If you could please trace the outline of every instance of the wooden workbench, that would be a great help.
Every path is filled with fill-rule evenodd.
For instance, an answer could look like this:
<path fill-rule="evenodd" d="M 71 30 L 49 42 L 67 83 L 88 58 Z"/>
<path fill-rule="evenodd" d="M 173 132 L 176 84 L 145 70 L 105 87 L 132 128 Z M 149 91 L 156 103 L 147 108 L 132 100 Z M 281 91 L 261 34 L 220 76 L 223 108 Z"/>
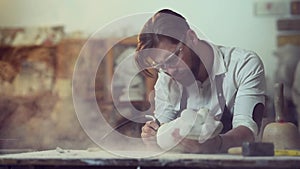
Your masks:
<path fill-rule="evenodd" d="M 131 158 L 119 156 L 108 152 L 102 151 L 72 150 L 67 150 L 58 149 L 54 150 L 42 151 L 36 152 L 32 152 L 13 154 L 0 155 L 0 168 L 43 168 L 86 168 L 133 168 L 137 169 L 144 168 L 219 168 L 217 169 L 226 168 L 245 168 L 278 169 L 289 168 L 293 169 L 300 168 L 300 157 L 289 157 L 285 156 L 279 157 L 245 157 L 237 155 L 229 155 L 225 154 L 221 155 L 205 154 L 190 154 L 166 153 L 156 156 L 144 158 L 137 158 L 131 157 Z M 131 151 L 133 152 L 128 152 L 132 157 L 139 154 L 143 156 L 147 154 L 146 152 Z"/>

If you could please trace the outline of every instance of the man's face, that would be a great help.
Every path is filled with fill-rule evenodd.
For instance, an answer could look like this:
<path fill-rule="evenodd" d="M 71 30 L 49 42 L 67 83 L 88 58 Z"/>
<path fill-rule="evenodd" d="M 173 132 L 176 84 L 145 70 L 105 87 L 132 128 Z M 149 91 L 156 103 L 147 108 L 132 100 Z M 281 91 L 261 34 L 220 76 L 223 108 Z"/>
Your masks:
<path fill-rule="evenodd" d="M 194 81 L 195 79 L 193 72 L 191 71 L 194 63 L 193 63 L 191 55 L 191 51 L 182 43 L 174 44 L 172 43 L 168 40 L 163 40 L 158 44 L 157 48 L 168 52 L 164 53 L 161 55 L 155 57 L 155 62 L 160 63 L 161 63 L 159 68 L 163 71 L 170 75 L 173 78 L 184 85 L 185 84 L 187 85 Z"/>

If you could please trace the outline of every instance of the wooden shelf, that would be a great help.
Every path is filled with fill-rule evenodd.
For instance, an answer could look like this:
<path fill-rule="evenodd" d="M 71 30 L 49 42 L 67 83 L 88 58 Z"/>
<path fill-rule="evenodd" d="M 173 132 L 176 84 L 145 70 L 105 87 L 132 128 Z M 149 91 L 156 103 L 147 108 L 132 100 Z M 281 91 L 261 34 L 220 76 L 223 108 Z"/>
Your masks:
<path fill-rule="evenodd" d="M 108 52 L 105 58 L 105 74 L 107 101 L 110 102 L 112 101 L 111 91 L 110 87 L 111 87 L 112 78 L 114 73 L 114 57 L 115 59 L 114 47 L 108 51 Z M 148 101 L 148 97 L 152 90 L 153 92 L 154 88 L 154 85 L 156 81 L 157 77 L 155 76 L 154 78 L 146 77 L 144 77 L 145 79 L 146 92 L 145 101 Z M 119 43 L 115 45 L 115 46 L 119 45 L 131 47 L 133 46 L 136 47 L 137 43 L 137 37 L 135 36 L 133 36 L 119 41 Z M 117 39 L 112 39 L 107 42 L 108 43 L 115 42 L 116 40 Z M 109 43 L 108 46 L 111 46 Z"/>

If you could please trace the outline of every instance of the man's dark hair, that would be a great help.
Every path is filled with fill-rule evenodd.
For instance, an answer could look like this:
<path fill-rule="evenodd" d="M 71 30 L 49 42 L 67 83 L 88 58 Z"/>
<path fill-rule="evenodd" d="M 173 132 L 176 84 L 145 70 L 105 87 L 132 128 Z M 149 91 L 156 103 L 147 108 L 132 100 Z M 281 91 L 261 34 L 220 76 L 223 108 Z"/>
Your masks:
<path fill-rule="evenodd" d="M 156 13 L 147 21 L 138 36 L 138 42 L 136 50 L 138 54 L 138 52 L 148 48 L 153 48 L 157 47 L 159 43 L 162 39 L 167 38 L 171 43 L 176 44 L 177 44 L 184 39 L 181 38 L 183 38 L 187 30 L 191 29 L 190 28 L 185 18 L 181 15 L 169 9 L 162 9 Z M 139 64 L 139 59 L 141 59 L 142 55 L 137 54 L 135 59 L 138 65 L 141 69 L 145 69 Z M 149 76 L 153 76 L 152 75 L 148 70 L 143 70 L 144 73 Z"/>

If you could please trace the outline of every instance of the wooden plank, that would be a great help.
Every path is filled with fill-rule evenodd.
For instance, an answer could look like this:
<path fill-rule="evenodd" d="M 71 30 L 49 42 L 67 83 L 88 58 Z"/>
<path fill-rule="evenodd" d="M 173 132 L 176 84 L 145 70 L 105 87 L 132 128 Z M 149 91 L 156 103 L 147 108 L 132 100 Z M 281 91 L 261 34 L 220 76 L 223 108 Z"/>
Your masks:
<path fill-rule="evenodd" d="M 291 1 L 290 10 L 290 11 L 292 15 L 300 15 L 300 1 L 294 0 L 295 1 Z"/>
<path fill-rule="evenodd" d="M 290 35 L 278 35 L 277 38 L 277 45 L 278 47 L 283 46 L 288 44 L 297 45 L 295 46 L 300 46 L 300 34 L 292 34 Z"/>
<path fill-rule="evenodd" d="M 106 54 L 104 61 L 105 61 L 105 80 L 106 86 L 105 84 L 106 97 L 106 101 L 108 102 L 112 102 L 111 88 L 111 84 L 114 71 L 114 53 L 113 49 L 111 49 L 107 52 L 107 56 Z M 110 43 L 109 41 L 108 43 Z"/>
<path fill-rule="evenodd" d="M 277 30 L 281 31 L 286 30 L 291 31 L 292 29 L 292 31 L 296 30 L 294 31 L 300 30 L 300 19 L 281 19 L 277 20 Z"/>
<path fill-rule="evenodd" d="M 114 167 L 137 167 L 146 168 L 144 167 L 155 168 L 162 167 L 167 168 L 171 168 L 175 167 L 180 168 L 239 168 L 259 168 L 272 169 L 287 168 L 300 169 L 300 157 L 275 156 L 265 157 L 246 157 L 238 155 L 216 154 L 194 154 L 172 153 L 159 153 L 155 156 L 148 157 L 144 155 L 154 152 L 140 151 L 128 151 L 127 153 L 131 156 L 137 155 L 137 157 L 131 157 L 117 156 L 118 152 L 116 151 L 112 153 L 103 151 L 95 151 L 91 152 L 86 150 L 51 150 L 47 151 L 36 152 L 6 155 L 0 156 L 0 166 L 48 166 L 48 168 L 53 167 L 63 166 L 67 167 L 72 166 L 84 166 L 85 168 L 98 166 L 99 168 Z M 138 154 L 146 157 L 142 158 L 138 158 Z M 124 154 L 123 150 L 122 154 Z"/>

